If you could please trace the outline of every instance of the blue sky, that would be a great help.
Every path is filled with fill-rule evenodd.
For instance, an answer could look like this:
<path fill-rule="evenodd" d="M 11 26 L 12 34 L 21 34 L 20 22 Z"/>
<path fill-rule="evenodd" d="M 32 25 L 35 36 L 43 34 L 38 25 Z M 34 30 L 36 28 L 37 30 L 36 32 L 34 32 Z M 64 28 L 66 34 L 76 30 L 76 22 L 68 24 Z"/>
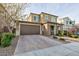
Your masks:
<path fill-rule="evenodd" d="M 51 14 L 56 15 L 60 17 L 64 17 L 67 16 L 71 18 L 71 19 L 76 21 L 76 23 L 79 23 L 79 4 L 77 3 L 31 3 L 29 6 L 28 10 L 31 12 L 37 13 L 44 12 Z"/>

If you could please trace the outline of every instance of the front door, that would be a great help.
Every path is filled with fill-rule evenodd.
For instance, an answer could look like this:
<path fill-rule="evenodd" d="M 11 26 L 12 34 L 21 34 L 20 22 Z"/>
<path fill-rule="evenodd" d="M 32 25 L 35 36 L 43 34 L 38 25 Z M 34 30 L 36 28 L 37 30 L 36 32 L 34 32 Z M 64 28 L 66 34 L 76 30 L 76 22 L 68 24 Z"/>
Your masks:
<path fill-rule="evenodd" d="M 51 35 L 55 34 L 54 33 L 54 27 L 55 26 L 51 25 L 51 29 L 50 32 L 51 30 Z"/>

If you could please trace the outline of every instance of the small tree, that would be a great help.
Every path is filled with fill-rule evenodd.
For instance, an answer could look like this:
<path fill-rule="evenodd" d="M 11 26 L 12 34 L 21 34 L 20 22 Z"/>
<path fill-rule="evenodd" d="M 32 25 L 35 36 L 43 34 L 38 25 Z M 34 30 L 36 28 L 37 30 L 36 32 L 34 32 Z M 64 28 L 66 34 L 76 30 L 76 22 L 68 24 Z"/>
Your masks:
<path fill-rule="evenodd" d="M 23 4 L 13 3 L 2 3 L 1 5 L 0 3 L 0 7 L 3 9 L 1 13 L 0 11 L 0 17 L 4 18 L 3 19 L 3 21 L 2 19 L 3 23 L 5 23 L 10 33 L 11 32 L 12 34 L 12 31 L 15 25 L 15 20 L 23 19 L 21 18 L 27 15 L 23 15 L 22 12 L 23 12 L 25 7 L 26 7 L 27 4 Z"/>

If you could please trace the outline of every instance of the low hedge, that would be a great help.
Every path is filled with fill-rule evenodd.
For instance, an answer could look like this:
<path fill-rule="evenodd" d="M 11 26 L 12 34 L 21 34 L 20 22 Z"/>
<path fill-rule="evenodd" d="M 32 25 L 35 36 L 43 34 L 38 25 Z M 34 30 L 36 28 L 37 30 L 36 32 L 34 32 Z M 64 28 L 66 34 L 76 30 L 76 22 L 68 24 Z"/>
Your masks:
<path fill-rule="evenodd" d="M 79 36 L 77 35 L 71 35 L 72 38 L 79 38 Z"/>
<path fill-rule="evenodd" d="M 62 31 L 58 30 L 58 33 L 55 35 L 60 36 L 64 36 L 64 31 Z"/>
<path fill-rule="evenodd" d="M 10 45 L 13 37 L 15 36 L 11 33 L 3 33 L 2 36 L 1 41 L 1 45 L 2 47 L 6 47 Z"/>
<path fill-rule="evenodd" d="M 64 29 L 64 35 L 67 36 L 68 35 L 68 31 L 65 31 Z"/>

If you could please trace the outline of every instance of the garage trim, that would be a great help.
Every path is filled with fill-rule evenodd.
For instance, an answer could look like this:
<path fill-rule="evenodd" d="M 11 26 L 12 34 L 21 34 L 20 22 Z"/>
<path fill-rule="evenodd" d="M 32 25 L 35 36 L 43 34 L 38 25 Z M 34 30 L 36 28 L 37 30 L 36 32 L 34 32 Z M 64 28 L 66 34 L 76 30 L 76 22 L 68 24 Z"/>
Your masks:
<path fill-rule="evenodd" d="M 40 34 L 42 34 L 42 30 L 41 29 L 42 25 L 39 23 L 27 23 L 29 22 L 25 23 L 20 22 L 18 25 L 18 29 L 17 27 L 16 32 L 17 37 L 18 35 L 22 35 L 20 33 L 20 26 L 21 24 L 28 25 L 40 26 Z"/>

